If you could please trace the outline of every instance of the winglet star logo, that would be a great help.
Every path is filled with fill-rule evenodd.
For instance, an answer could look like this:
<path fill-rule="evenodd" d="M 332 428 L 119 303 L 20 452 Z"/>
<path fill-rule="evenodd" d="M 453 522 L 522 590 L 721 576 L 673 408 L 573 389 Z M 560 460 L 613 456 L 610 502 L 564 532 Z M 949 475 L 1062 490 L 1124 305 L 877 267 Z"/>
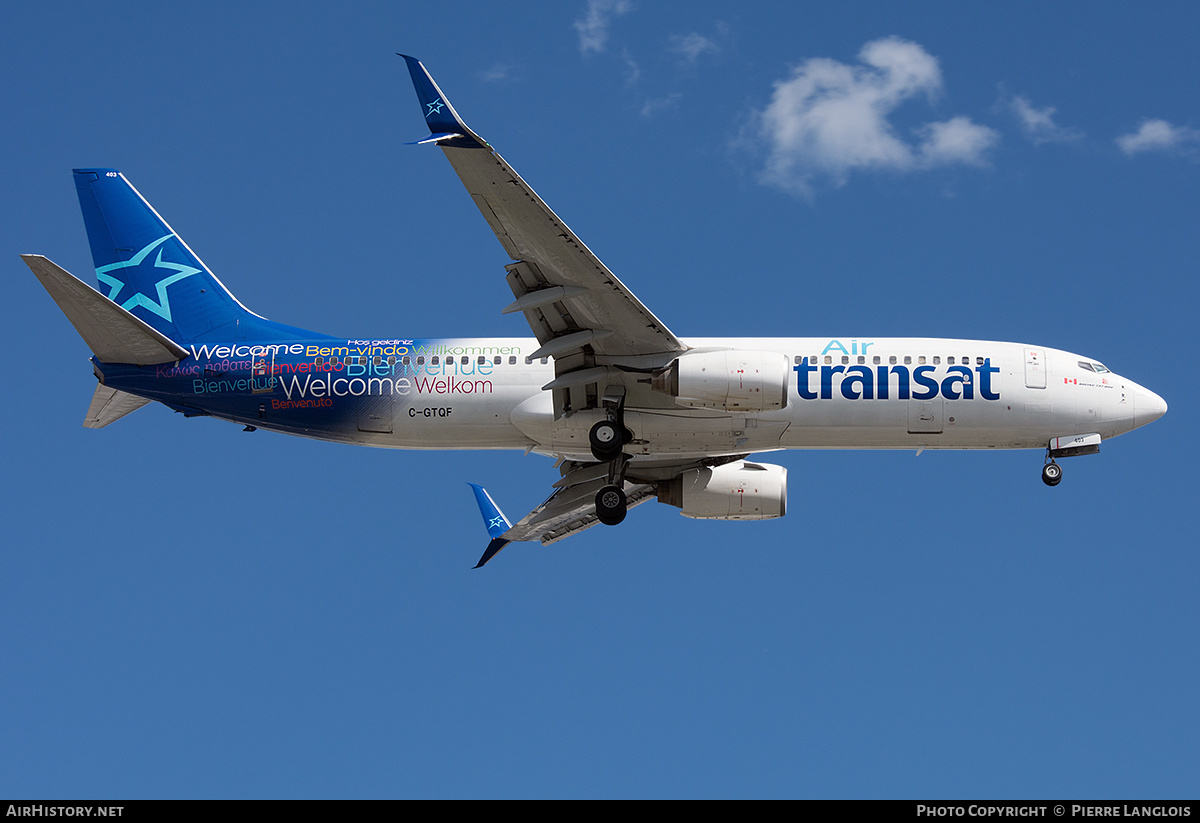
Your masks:
<path fill-rule="evenodd" d="M 139 291 L 119 305 L 129 311 L 139 305 L 170 322 L 172 318 L 167 289 L 172 284 L 192 275 L 200 273 L 199 269 L 186 265 L 163 260 L 162 248 L 157 254 L 149 268 L 175 272 L 158 280 L 153 280 L 160 272 L 146 272 L 142 274 L 143 282 L 152 282 L 158 301 Z M 121 292 L 131 281 L 153 251 L 174 235 L 168 234 L 148 244 L 128 261 L 110 264 L 96 269 L 97 277 L 101 282 L 110 287 L 109 299 L 117 303 Z M 125 274 L 126 280 L 121 279 L 114 273 L 125 269 L 131 269 Z"/>
<path fill-rule="evenodd" d="M 434 101 L 426 104 L 428 108 L 426 116 L 427 118 L 435 114 L 440 114 L 441 111 L 444 105 L 440 98 L 439 98 Z"/>
<path fill-rule="evenodd" d="M 507 526 L 506 521 L 501 516 L 497 516 L 488 521 L 488 526 L 489 532 L 498 528 Z"/>

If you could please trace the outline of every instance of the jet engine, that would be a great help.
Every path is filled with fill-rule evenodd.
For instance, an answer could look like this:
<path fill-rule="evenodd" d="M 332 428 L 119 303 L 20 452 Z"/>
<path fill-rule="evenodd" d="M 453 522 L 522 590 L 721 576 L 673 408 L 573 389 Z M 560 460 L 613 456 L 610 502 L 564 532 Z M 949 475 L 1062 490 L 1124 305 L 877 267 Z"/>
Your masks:
<path fill-rule="evenodd" d="M 682 355 L 665 368 L 654 374 L 650 384 L 653 389 L 671 395 L 680 406 L 717 409 L 742 412 L 759 412 L 783 409 L 787 403 L 790 367 L 786 355 L 774 352 L 730 350 L 688 352 Z"/>
<path fill-rule="evenodd" d="M 738 460 L 730 463 L 687 471 L 672 480 L 659 484 L 658 501 L 681 508 L 683 516 L 700 519 L 745 520 L 773 519 L 786 514 L 787 471 L 781 466 Z"/>

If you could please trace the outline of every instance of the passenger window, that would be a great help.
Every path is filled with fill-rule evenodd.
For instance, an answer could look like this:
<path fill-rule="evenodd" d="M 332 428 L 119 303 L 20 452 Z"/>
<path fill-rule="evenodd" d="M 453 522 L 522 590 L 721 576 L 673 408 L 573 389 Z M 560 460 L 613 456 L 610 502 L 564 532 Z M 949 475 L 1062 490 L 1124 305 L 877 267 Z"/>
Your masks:
<path fill-rule="evenodd" d="M 501 364 L 502 360 L 501 356 L 497 355 L 493 357 L 493 364 L 497 365 Z M 481 358 L 481 363 L 484 362 L 484 358 Z"/>
<path fill-rule="evenodd" d="M 798 365 L 801 364 L 803 358 L 799 355 L 795 355 L 797 356 L 794 356 L 794 364 Z"/>
<path fill-rule="evenodd" d="M 873 357 L 873 363 L 877 365 L 881 363 L 881 357 L 877 355 Z"/>
<path fill-rule="evenodd" d="M 515 365 L 517 360 L 515 356 L 510 356 L 509 359 L 509 365 Z"/>
<path fill-rule="evenodd" d="M 940 356 L 933 356 L 932 361 L 933 365 L 940 365 Z"/>
<path fill-rule="evenodd" d="M 912 357 L 908 355 L 904 356 L 904 364 L 906 365 L 910 365 L 912 361 Z M 922 358 L 921 357 L 923 363 L 923 356 Z"/>
<path fill-rule="evenodd" d="M 895 365 L 897 362 L 897 357 L 893 355 L 889 357 L 889 365 Z"/>
<path fill-rule="evenodd" d="M 832 356 L 826 354 L 825 359 L 825 364 L 827 365 L 832 364 L 833 360 L 832 361 Z"/>
<path fill-rule="evenodd" d="M 410 357 L 408 356 L 404 356 L 401 361 L 403 365 L 408 366 L 406 365 L 410 365 Z"/>
<path fill-rule="evenodd" d="M 955 357 L 950 355 L 947 359 L 948 366 L 949 365 L 954 365 L 955 363 Z"/>
<path fill-rule="evenodd" d="M 841 362 L 844 366 L 845 365 L 849 364 L 850 360 L 849 356 L 842 355 Z"/>
<path fill-rule="evenodd" d="M 865 356 L 860 355 L 857 359 L 857 363 L 861 365 L 866 363 L 865 362 Z"/>
<path fill-rule="evenodd" d="M 918 356 L 918 365 L 926 365 L 926 356 L 922 356 Z M 906 364 L 910 362 L 910 358 L 905 359 Z"/>
<path fill-rule="evenodd" d="M 373 358 L 373 364 L 377 366 L 382 365 L 382 357 L 376 354 Z"/>

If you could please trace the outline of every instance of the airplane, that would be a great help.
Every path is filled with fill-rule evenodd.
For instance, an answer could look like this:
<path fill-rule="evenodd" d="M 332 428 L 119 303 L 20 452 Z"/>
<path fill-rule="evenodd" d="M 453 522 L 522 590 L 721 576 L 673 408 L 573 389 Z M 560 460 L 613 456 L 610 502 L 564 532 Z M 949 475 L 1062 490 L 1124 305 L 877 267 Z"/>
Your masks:
<path fill-rule="evenodd" d="M 154 400 L 187 417 L 209 416 L 256 429 L 375 447 L 414 449 L 516 449 L 554 457 L 560 475 L 547 499 L 514 525 L 482 486 L 471 484 L 490 539 L 476 569 L 512 541 L 556 542 L 598 524 L 619 525 L 630 509 L 654 498 L 698 519 L 761 520 L 786 515 L 787 469 L 749 458 L 757 452 L 791 449 L 1044 449 L 1042 479 L 1050 487 L 1062 481 L 1059 458 L 1098 453 L 1102 441 L 1155 421 L 1168 409 L 1162 397 L 1087 357 L 1040 345 L 955 339 L 847 337 L 681 339 L 643 305 L 489 145 L 467 126 L 419 60 L 403 55 L 430 135 L 413 143 L 440 147 L 508 256 L 505 278 L 515 298 L 501 312 L 523 316 L 536 338 L 345 338 L 316 333 L 268 320 L 243 306 L 118 170 L 103 167 L 73 171 L 99 288 L 88 285 L 41 255 L 21 256 L 89 346 L 97 385 L 83 425 L 100 429 Z"/>

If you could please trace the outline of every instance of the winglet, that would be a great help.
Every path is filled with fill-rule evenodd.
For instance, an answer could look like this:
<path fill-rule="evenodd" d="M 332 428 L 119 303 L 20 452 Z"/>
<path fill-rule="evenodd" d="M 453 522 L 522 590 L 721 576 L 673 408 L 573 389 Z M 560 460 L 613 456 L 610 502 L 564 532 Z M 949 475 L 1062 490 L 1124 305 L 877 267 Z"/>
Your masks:
<path fill-rule="evenodd" d="M 467 127 L 429 73 L 417 58 L 401 54 L 406 62 L 427 124 L 432 132 L 429 136 L 411 144 L 437 143 L 448 147 L 463 148 L 483 148 L 487 144 Z"/>
<path fill-rule="evenodd" d="M 485 489 L 480 485 L 469 483 L 473 490 L 489 535 L 492 539 L 484 553 L 474 568 L 479 568 L 486 564 L 491 558 L 510 542 L 501 536 L 511 528 L 511 523 L 495 503 Z"/>

